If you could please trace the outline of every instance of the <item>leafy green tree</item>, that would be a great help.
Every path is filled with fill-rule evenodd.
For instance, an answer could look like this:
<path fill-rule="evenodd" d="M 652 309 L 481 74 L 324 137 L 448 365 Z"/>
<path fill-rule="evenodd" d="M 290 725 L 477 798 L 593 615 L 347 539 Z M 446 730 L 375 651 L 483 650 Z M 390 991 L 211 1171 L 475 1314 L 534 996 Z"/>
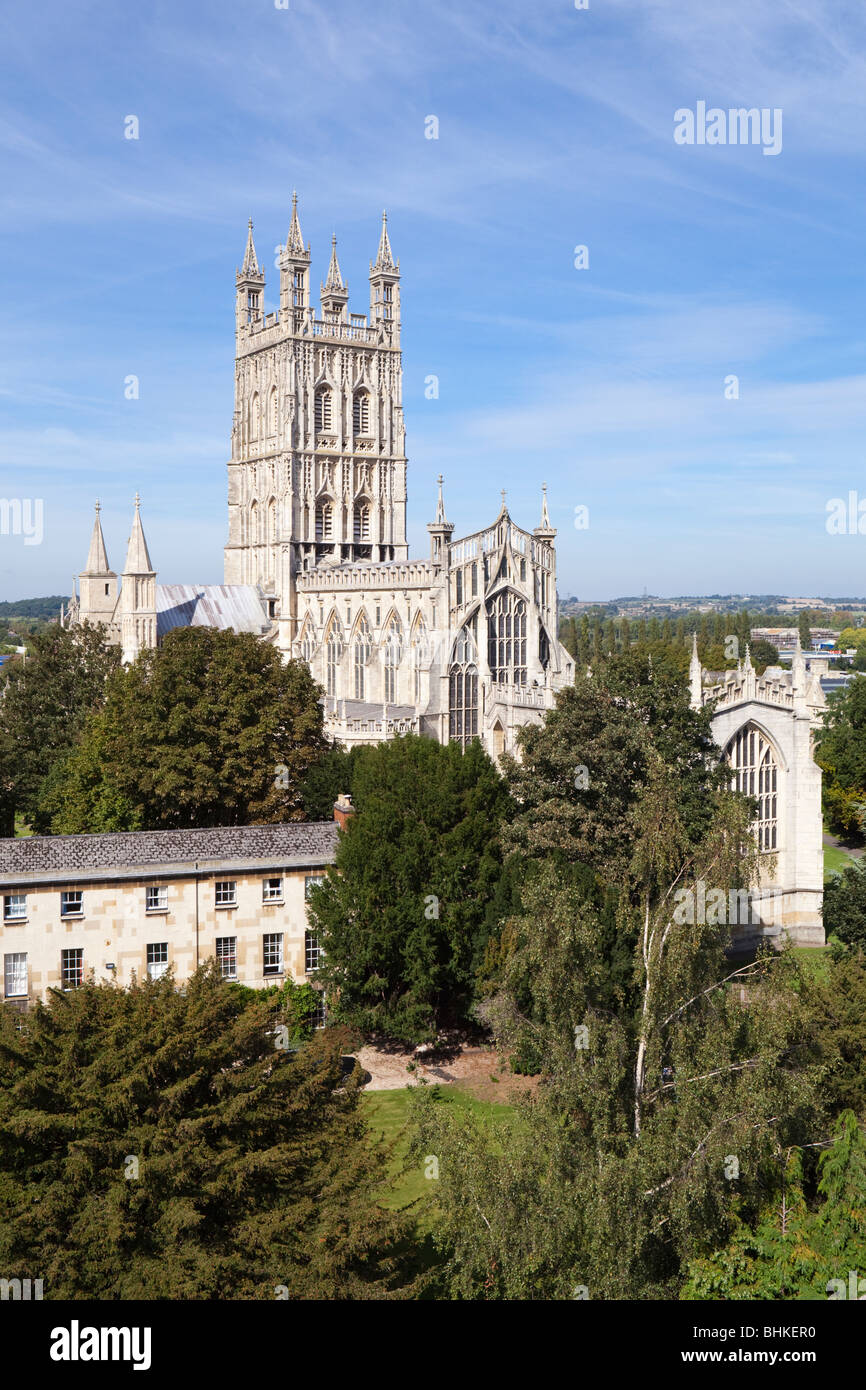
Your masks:
<path fill-rule="evenodd" d="M 633 814 L 655 756 L 674 770 L 678 807 L 689 835 L 698 839 L 707 828 L 711 793 L 727 781 L 711 732 L 709 712 L 691 710 L 687 686 L 681 677 L 633 652 L 607 664 L 602 672 L 577 676 L 574 686 L 563 691 L 542 726 L 525 726 L 520 733 L 520 759 L 503 758 L 503 768 L 513 797 L 521 811 L 505 831 L 504 848 L 525 857 L 544 858 L 554 854 L 590 866 L 606 885 L 617 888 L 631 856 L 634 830 Z"/>
<path fill-rule="evenodd" d="M 419 1098 L 416 1143 L 440 1159 L 441 1241 L 453 1296 L 464 1298 L 568 1298 L 574 1286 L 587 1286 L 593 1298 L 668 1297 L 678 1288 L 683 1264 L 728 1239 L 738 1207 L 758 1213 L 777 1148 L 810 1138 L 818 1108 L 815 1060 L 801 1049 L 802 1023 L 793 957 L 769 952 L 737 970 L 725 961 L 730 897 L 752 880 L 756 861 L 749 802 L 730 790 L 711 745 L 706 717 L 691 710 L 682 684 L 633 662 L 611 662 L 600 676 L 563 693 L 542 727 L 521 731 L 522 761 L 506 767 L 518 813 L 502 829 L 509 860 L 525 866 L 519 909 L 500 934 L 498 962 L 485 981 L 484 1013 L 504 1054 L 535 1060 L 545 1079 L 505 1144 Z M 631 967 L 612 988 L 609 896 L 614 899 L 615 946 L 629 951 Z M 700 883 L 722 899 L 722 913 L 696 910 Z M 735 1154 L 741 1175 L 734 1189 L 727 1160 Z M 581 762 L 590 768 L 587 786 L 572 775 Z M 578 864 L 592 872 L 583 882 L 572 872 Z"/>
<path fill-rule="evenodd" d="M 328 749 L 310 768 L 303 780 L 302 797 L 304 813 L 308 821 L 332 820 L 334 804 L 340 795 L 351 791 L 355 767 L 362 747 L 345 748 L 336 743 Z"/>
<path fill-rule="evenodd" d="M 811 650 L 812 641 L 811 636 L 811 629 L 809 615 L 807 611 L 800 612 L 798 620 L 798 628 L 801 646 L 804 651 Z"/>
<path fill-rule="evenodd" d="M 866 950 L 866 864 L 860 859 L 828 880 L 824 887 L 823 902 L 823 920 L 827 937 L 835 936 L 847 944 Z"/>
<path fill-rule="evenodd" d="M 50 1299 L 275 1299 L 281 1285 L 290 1299 L 385 1298 L 400 1286 L 403 1219 L 377 1207 L 384 1162 L 369 1144 L 357 1106 L 360 1068 L 343 1080 L 339 1056 L 346 1037 L 326 1029 L 298 1052 L 280 1047 L 271 1002 L 248 1003 L 220 979 L 212 964 L 201 968 L 180 993 L 169 976 L 124 990 L 91 984 L 39 1006 L 17 1028 L 8 1010 L 0 1012 L 0 1261 L 5 1277 L 40 1276 Z"/>
<path fill-rule="evenodd" d="M 772 643 L 764 639 L 759 639 L 750 645 L 750 654 L 752 662 L 758 674 L 762 674 L 766 667 L 772 665 L 777 665 L 779 661 L 779 651 Z"/>
<path fill-rule="evenodd" d="M 339 839 L 335 862 L 322 886 L 312 891 L 309 906 L 311 925 L 318 932 L 326 956 L 319 974 L 329 990 L 335 1016 L 367 1032 L 379 1032 L 411 1042 L 431 1038 L 441 1026 L 462 1020 L 471 1002 L 474 970 L 482 959 L 488 931 L 487 912 L 503 871 L 497 831 L 510 802 L 500 775 L 477 741 L 465 750 L 412 735 L 364 750 L 358 758 L 351 786 L 357 813 Z"/>
<path fill-rule="evenodd" d="M 279 822 L 303 817 L 302 786 L 311 767 L 329 747 L 322 733 L 321 693 L 303 662 L 283 662 L 278 652 L 252 634 L 192 627 L 171 631 L 159 648 L 143 652 L 130 667 L 116 671 L 109 682 L 105 704 L 46 788 L 45 807 L 54 833 Z"/>
<path fill-rule="evenodd" d="M 33 637 L 27 660 L 16 664 L 9 672 L 0 701 L 0 803 L 7 813 L 4 833 L 12 834 L 9 818 L 13 810 L 21 813 L 37 832 L 49 829 L 42 802 L 44 781 L 77 744 L 89 718 L 103 706 L 107 679 L 119 667 L 119 648 L 106 648 L 99 627 L 65 629 L 54 623 Z"/>
<path fill-rule="evenodd" d="M 741 1221 L 728 1245 L 710 1256 L 692 1262 L 681 1296 L 687 1300 L 823 1300 L 850 1296 L 849 1271 L 866 1269 L 866 1138 L 850 1109 L 837 1118 L 833 1146 L 821 1154 L 818 1190 L 822 1201 L 818 1209 L 811 1211 L 804 1196 L 801 1156 L 796 1149 L 788 1158 L 784 1181 L 772 1204 L 767 1204 L 753 1230 Z"/>

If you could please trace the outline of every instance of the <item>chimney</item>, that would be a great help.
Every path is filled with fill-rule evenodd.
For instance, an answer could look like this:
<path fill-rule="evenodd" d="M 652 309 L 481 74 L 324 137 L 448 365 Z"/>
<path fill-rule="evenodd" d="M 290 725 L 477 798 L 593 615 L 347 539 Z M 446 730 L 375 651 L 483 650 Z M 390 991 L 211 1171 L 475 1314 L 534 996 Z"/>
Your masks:
<path fill-rule="evenodd" d="M 349 794 L 341 793 L 333 806 L 334 818 L 341 830 L 345 828 L 348 822 L 355 814 L 355 809 L 353 805 Z"/>

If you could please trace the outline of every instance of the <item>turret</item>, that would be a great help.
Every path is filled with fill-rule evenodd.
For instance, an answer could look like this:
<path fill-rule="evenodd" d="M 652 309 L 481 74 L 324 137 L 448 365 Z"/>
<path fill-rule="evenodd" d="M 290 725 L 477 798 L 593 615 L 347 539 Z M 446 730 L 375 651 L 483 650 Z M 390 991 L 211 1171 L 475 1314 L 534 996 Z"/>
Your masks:
<path fill-rule="evenodd" d="M 294 323 L 309 310 L 309 271 L 311 258 L 309 244 L 305 250 L 297 209 L 297 193 L 292 194 L 292 217 L 288 236 L 280 257 L 280 318 Z"/>
<path fill-rule="evenodd" d="M 133 662 L 142 650 L 155 648 L 157 643 L 156 600 L 155 587 L 156 573 L 152 567 L 140 517 L 140 498 L 136 493 L 134 517 L 122 579 L 120 602 L 122 659 L 124 665 Z"/>
<path fill-rule="evenodd" d="M 109 566 L 100 518 L 100 501 L 95 502 L 95 515 L 89 550 L 85 570 L 78 575 L 80 596 L 78 611 L 78 622 L 109 622 L 113 615 L 117 599 L 117 575 Z"/>
<path fill-rule="evenodd" d="M 253 224 L 251 219 L 248 224 L 248 237 L 242 266 L 236 273 L 236 331 L 238 335 L 247 327 L 253 325 L 255 321 L 261 322 L 264 310 L 264 300 L 265 278 L 263 270 L 258 263 L 253 240 Z"/>
<path fill-rule="evenodd" d="M 697 636 L 697 630 L 693 634 L 692 650 L 689 669 L 690 703 L 693 709 L 697 710 L 701 708 L 703 697 L 702 693 L 703 689 L 702 666 L 698 655 Z"/>
<path fill-rule="evenodd" d="M 370 264 L 370 326 L 382 325 L 399 340 L 401 324 L 400 309 L 400 285 L 399 262 L 394 261 L 387 228 L 387 213 L 383 211 L 382 227 L 376 261 Z"/>
<path fill-rule="evenodd" d="M 321 301 L 322 317 L 324 321 L 346 322 L 347 306 L 349 295 L 348 288 L 343 281 L 336 253 L 336 235 L 332 239 L 332 252 L 326 281 L 321 286 Z"/>
<path fill-rule="evenodd" d="M 446 553 L 454 528 L 454 524 L 447 521 L 445 513 L 443 491 L 443 474 L 438 476 L 438 497 L 436 517 L 434 523 L 428 523 L 427 528 L 431 538 L 431 560 L 433 564 L 442 565 L 446 564 Z"/>

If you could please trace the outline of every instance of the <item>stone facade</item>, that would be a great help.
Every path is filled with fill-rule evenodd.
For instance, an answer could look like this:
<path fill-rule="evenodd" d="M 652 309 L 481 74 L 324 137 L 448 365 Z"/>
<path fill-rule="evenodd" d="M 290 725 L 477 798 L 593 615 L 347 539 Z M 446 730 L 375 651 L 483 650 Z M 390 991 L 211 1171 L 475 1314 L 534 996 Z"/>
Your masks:
<path fill-rule="evenodd" d="M 764 867 L 753 893 L 759 923 L 735 931 L 735 945 L 744 950 L 754 946 L 759 939 L 790 939 L 798 945 L 824 945 L 822 916 L 823 866 L 821 772 L 813 757 L 814 735 L 822 721 L 826 703 L 818 672 L 810 670 L 798 639 L 790 673 L 771 666 L 759 677 L 754 670 L 747 650 L 745 662 L 715 683 L 706 684 L 694 645 L 690 673 L 692 707 L 712 706 L 712 734 L 732 766 L 734 786 L 759 802 L 755 831 Z"/>
<path fill-rule="evenodd" d="M 128 661 L 182 621 L 237 627 L 236 612 L 244 608 L 244 630 L 258 631 L 285 656 L 304 659 L 325 692 L 326 733 L 350 746 L 412 731 L 463 744 L 477 736 L 494 757 L 512 746 L 520 725 L 540 721 L 558 689 L 573 681 L 573 661 L 558 640 L 555 538 L 543 489 L 540 524 L 529 532 L 512 522 L 504 498 L 493 524 L 456 541 L 445 513 L 441 476 L 435 521 L 429 524 L 430 558 L 410 561 L 406 536 L 407 464 L 402 399 L 400 268 L 392 253 L 386 216 L 369 274 L 369 313 L 351 313 L 334 240 L 317 316 L 311 304 L 310 251 L 301 234 L 296 198 L 280 260 L 279 309 L 264 312 L 265 275 L 258 261 L 250 224 L 243 264 L 236 274 L 235 397 L 228 476 L 228 527 L 223 586 L 159 586 L 141 529 L 138 500 L 121 587 L 109 569 L 98 512 L 88 562 L 70 611 L 71 622 L 101 621 Z M 200 599 L 178 604 L 171 592 L 182 587 Z"/>
<path fill-rule="evenodd" d="M 202 962 L 215 957 L 224 976 L 258 988 L 286 979 L 314 982 L 318 945 L 308 932 L 305 901 L 308 884 L 322 876 L 334 857 L 338 825 L 323 823 L 29 838 L 0 841 L 0 890 L 3 900 L 0 946 L 3 962 L 2 996 L 21 1006 L 46 997 L 48 989 L 70 987 L 88 977 L 125 985 L 173 967 L 180 983 Z"/>

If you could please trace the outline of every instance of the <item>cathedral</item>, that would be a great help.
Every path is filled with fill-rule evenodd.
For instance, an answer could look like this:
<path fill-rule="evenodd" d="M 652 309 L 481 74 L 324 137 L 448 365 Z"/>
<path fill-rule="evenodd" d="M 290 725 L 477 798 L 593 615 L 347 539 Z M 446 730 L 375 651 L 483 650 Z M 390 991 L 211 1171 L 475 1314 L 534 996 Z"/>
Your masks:
<path fill-rule="evenodd" d="M 384 214 L 375 260 L 369 264 L 369 313 L 349 312 L 349 293 L 338 262 L 335 237 L 317 313 L 311 301 L 310 248 L 303 240 L 295 196 L 290 228 L 279 258 L 279 308 L 265 312 L 265 275 L 257 257 L 250 222 L 243 263 L 236 275 L 234 408 L 228 469 L 228 528 L 223 585 L 157 585 L 143 529 L 138 496 L 121 580 L 109 566 L 98 506 L 85 570 L 74 587 L 67 621 L 101 623 L 128 663 L 178 625 L 206 625 L 256 632 L 288 658 L 302 658 L 324 690 L 325 732 L 349 746 L 412 731 L 462 745 L 477 737 L 494 757 L 513 747 L 517 729 L 553 707 L 555 690 L 574 681 L 574 662 L 558 640 L 555 537 L 543 488 L 539 524 L 529 532 L 512 521 L 504 496 L 493 523 L 457 540 L 446 516 L 441 476 L 427 559 L 410 559 L 406 535 L 407 462 L 402 400 L 400 273 Z"/>
<path fill-rule="evenodd" d="M 539 524 L 529 532 L 512 521 L 504 496 L 493 523 L 457 540 L 446 516 L 441 475 L 427 558 L 410 560 L 406 534 L 407 462 L 402 400 L 400 270 L 392 252 L 386 215 L 369 273 L 369 312 L 351 312 L 334 239 L 317 315 L 311 301 L 310 257 L 294 197 L 289 232 L 279 258 L 279 308 L 265 311 L 265 276 L 256 254 L 250 222 L 242 267 L 236 272 L 234 408 L 228 469 L 228 531 L 222 585 L 158 584 L 144 534 L 137 495 L 123 573 L 110 570 L 98 505 L 86 566 L 74 585 L 67 621 L 100 623 L 128 664 L 177 626 L 202 625 L 255 633 L 289 658 L 303 659 L 322 688 L 326 733 L 348 747 L 411 732 L 462 745 L 477 737 L 494 758 L 514 747 L 517 730 L 554 707 L 556 692 L 574 680 L 574 661 L 558 640 L 555 537 L 543 488 Z M 790 673 L 770 667 L 758 678 L 748 656 L 735 672 L 704 674 L 694 648 L 690 677 L 693 707 L 711 704 L 713 737 L 732 768 L 733 784 L 759 801 L 756 830 L 765 865 L 746 924 L 737 922 L 733 937 L 742 950 L 762 939 L 788 936 L 801 945 L 823 943 L 821 780 L 811 747 L 826 704 L 819 678 L 798 648 Z"/>

